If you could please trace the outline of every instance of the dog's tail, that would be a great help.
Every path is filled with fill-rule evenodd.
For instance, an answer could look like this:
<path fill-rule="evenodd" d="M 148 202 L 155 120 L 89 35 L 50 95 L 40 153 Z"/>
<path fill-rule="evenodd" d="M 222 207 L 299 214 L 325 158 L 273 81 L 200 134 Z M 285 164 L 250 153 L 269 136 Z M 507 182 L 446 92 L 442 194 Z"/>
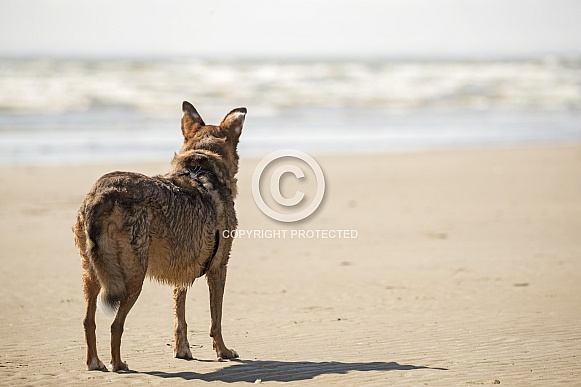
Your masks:
<path fill-rule="evenodd" d="M 122 266 L 120 262 L 122 252 L 116 237 L 119 233 L 119 227 L 109 216 L 114 209 L 114 205 L 105 201 L 100 201 L 86 208 L 84 226 L 86 241 L 86 254 L 100 284 L 101 288 L 97 303 L 102 312 L 109 316 L 115 315 L 122 300 L 127 297 L 127 290 Z"/>

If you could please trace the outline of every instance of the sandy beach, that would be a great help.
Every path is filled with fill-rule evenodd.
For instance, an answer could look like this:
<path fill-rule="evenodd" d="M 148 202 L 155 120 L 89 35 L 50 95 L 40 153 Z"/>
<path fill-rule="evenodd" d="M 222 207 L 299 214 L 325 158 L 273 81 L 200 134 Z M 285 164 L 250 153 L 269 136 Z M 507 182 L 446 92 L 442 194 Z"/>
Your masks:
<path fill-rule="evenodd" d="M 134 384 L 171 385 L 192 382 L 285 385 L 424 385 L 461 386 L 494 384 L 526 386 L 581 385 L 581 144 L 362 155 L 315 157 L 326 174 L 327 188 L 323 204 L 313 216 L 289 227 L 267 217 L 255 206 L 251 191 L 252 173 L 259 160 L 241 159 L 237 208 L 240 230 L 356 230 L 355 238 L 240 238 L 234 242 L 225 295 L 223 330 L 226 343 L 241 355 L 238 361 L 217 362 L 211 347 L 207 287 L 202 277 L 188 294 L 187 315 L 193 362 L 173 358 L 173 318 L 171 288 L 147 281 L 142 294 L 127 319 L 120 353 L 132 371 L 127 373 L 86 372 L 82 320 L 84 312 L 80 263 L 71 231 L 79 205 L 95 179 L 111 170 L 131 170 L 153 175 L 168 171 L 169 163 L 54 166 L 0 166 L 0 385 L 75 385 Z M 109 362 L 109 318 L 100 312 L 97 317 L 98 350 L 102 361 Z"/>

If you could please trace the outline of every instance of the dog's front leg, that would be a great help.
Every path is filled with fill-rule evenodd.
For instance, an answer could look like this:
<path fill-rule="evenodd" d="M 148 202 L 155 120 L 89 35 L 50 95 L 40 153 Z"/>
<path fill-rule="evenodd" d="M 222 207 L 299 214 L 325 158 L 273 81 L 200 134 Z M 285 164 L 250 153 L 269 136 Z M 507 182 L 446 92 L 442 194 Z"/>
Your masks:
<path fill-rule="evenodd" d="M 206 274 L 209 288 L 210 304 L 211 322 L 210 335 L 213 340 L 213 347 L 216 351 L 218 358 L 223 359 L 237 358 L 238 356 L 237 352 L 232 349 L 228 349 L 224 343 L 221 330 L 222 307 L 226 276 L 226 266 L 221 264 L 218 268 L 211 270 Z"/>
<path fill-rule="evenodd" d="M 175 321 L 174 328 L 175 340 L 174 357 L 189 360 L 193 358 L 192 355 L 187 337 L 187 325 L 185 315 L 185 305 L 187 290 L 185 287 L 174 287 L 173 292 L 174 303 Z"/>

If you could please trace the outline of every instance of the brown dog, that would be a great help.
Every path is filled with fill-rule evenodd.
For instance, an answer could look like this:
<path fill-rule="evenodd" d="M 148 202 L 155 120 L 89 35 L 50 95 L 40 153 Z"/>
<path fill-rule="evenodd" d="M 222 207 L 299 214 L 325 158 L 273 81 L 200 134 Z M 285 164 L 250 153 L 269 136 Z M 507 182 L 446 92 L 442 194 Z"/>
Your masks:
<path fill-rule="evenodd" d="M 95 315 L 98 295 L 103 306 L 117 312 L 111 327 L 111 363 L 113 371 L 129 369 L 120 356 L 120 347 L 125 319 L 140 294 L 146 276 L 174 286 L 175 320 L 175 358 L 192 359 L 187 336 L 185 309 L 186 291 L 198 277 L 206 275 L 209 288 L 211 319 L 210 335 L 213 339 L 213 346 L 219 358 L 236 358 L 238 354 L 225 346 L 221 331 L 222 300 L 232 239 L 224 237 L 224 230 L 234 230 L 238 224 L 233 203 L 237 193 L 235 176 L 238 170 L 237 146 L 246 114 L 246 108 L 233 109 L 218 126 L 206 125 L 194 107 L 189 102 L 184 102 L 181 128 L 184 138 L 183 148 L 174 158 L 171 171 L 167 175 L 151 177 L 131 172 L 112 172 L 101 177 L 87 195 L 78 213 L 77 221 L 73 229 L 84 269 L 83 288 L 86 300 L 86 314 L 83 322 L 87 347 L 87 366 L 89 370 L 108 370 L 97 356 Z"/>

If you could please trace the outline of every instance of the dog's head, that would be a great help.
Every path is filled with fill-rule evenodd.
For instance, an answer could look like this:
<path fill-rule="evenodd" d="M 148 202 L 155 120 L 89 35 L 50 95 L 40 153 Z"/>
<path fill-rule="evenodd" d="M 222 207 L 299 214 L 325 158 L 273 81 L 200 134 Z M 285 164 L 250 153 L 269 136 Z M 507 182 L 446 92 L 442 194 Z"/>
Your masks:
<path fill-rule="evenodd" d="M 185 100 L 182 106 L 183 114 L 181 125 L 184 141 L 180 154 L 184 156 L 192 151 L 201 151 L 214 153 L 219 156 L 226 165 L 227 169 L 234 175 L 238 172 L 238 160 L 237 147 L 242 130 L 245 118 L 247 112 L 246 108 L 238 108 L 233 110 L 227 114 L 219 126 L 211 125 L 206 125 L 194 106 Z"/>

